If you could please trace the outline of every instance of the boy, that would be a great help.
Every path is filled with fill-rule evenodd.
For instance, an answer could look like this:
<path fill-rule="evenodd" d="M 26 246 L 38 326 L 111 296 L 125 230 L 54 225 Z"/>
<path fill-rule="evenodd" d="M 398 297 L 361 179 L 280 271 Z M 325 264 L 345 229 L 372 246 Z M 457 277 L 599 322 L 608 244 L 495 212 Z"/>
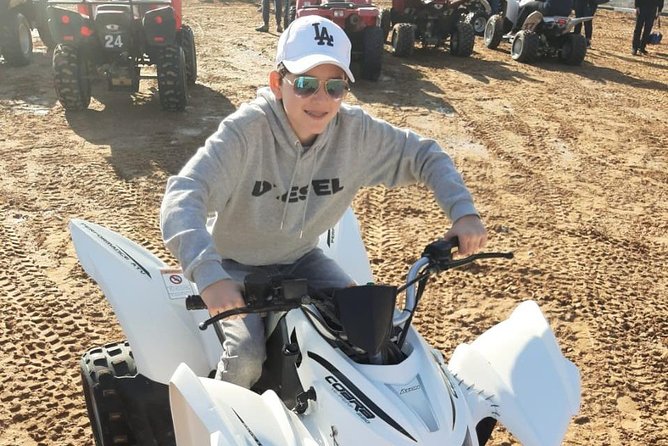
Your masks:
<path fill-rule="evenodd" d="M 347 106 L 341 102 L 354 78 L 349 68 L 351 45 L 344 31 L 331 21 L 317 16 L 296 19 L 279 38 L 275 69 L 269 76 L 269 87 L 259 90 L 257 98 L 225 119 L 177 176 L 169 178 L 161 210 L 161 228 L 166 245 L 179 261 L 187 278 L 195 282 L 211 315 L 244 305 L 240 285 L 250 272 L 281 273 L 304 278 L 315 288 L 346 287 L 353 282 L 334 261 L 328 258 L 316 247 L 319 235 L 334 225 L 351 204 L 356 192 L 362 187 L 383 184 L 389 187 L 419 182 L 426 184 L 454 224 L 444 237 L 459 236 L 461 254 L 473 253 L 485 245 L 486 233 L 469 194 L 451 160 L 435 142 L 371 117 L 360 108 Z M 216 377 L 249 388 L 259 379 L 265 355 L 264 322 L 258 314 L 222 322 L 227 339 Z M 217 217 L 211 235 L 206 229 L 206 219 L 209 212 L 217 212 Z"/>

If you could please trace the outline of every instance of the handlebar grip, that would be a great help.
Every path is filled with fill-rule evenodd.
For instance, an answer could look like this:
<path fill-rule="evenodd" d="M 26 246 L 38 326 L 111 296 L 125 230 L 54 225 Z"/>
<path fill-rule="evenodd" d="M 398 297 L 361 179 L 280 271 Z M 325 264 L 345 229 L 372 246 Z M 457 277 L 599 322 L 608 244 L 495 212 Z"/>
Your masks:
<path fill-rule="evenodd" d="M 186 309 L 190 311 L 195 310 L 203 310 L 207 309 L 207 307 L 200 295 L 190 295 L 186 297 Z"/>

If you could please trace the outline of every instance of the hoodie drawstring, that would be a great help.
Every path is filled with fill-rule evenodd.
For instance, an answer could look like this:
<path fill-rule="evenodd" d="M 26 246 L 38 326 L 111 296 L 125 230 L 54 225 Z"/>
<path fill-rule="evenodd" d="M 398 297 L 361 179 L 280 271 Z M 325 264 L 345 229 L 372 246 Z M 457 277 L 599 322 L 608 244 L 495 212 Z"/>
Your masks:
<path fill-rule="evenodd" d="M 289 204 L 290 196 L 294 183 L 296 175 L 299 169 L 299 165 L 301 160 L 302 154 L 298 153 L 297 159 L 290 183 L 286 194 L 283 213 L 279 230 L 283 230 Z"/>
<path fill-rule="evenodd" d="M 310 192 L 312 187 L 312 183 L 315 172 L 315 168 L 317 163 L 318 150 L 312 148 L 315 152 L 313 155 L 313 160 L 311 168 L 311 171 L 308 182 L 307 193 L 303 210 L 302 220 L 301 221 L 300 234 L 299 238 L 302 239 L 303 237 L 303 230 L 305 225 L 305 221 L 306 217 L 308 204 L 310 196 Z"/>

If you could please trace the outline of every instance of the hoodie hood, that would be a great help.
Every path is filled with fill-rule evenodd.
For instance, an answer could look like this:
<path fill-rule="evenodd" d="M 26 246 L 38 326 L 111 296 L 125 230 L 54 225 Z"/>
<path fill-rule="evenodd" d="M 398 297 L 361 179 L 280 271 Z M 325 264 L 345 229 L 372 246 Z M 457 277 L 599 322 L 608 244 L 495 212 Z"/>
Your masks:
<path fill-rule="evenodd" d="M 277 99 L 269 87 L 263 87 L 257 90 L 257 97 L 252 103 L 262 109 L 271 125 L 274 130 L 274 136 L 277 140 L 277 144 L 283 147 L 291 147 L 301 152 L 303 147 L 291 126 L 284 108 L 282 101 Z M 326 145 L 339 121 L 338 114 L 327 126 L 323 132 L 317 136 L 310 148 L 316 150 Z"/>

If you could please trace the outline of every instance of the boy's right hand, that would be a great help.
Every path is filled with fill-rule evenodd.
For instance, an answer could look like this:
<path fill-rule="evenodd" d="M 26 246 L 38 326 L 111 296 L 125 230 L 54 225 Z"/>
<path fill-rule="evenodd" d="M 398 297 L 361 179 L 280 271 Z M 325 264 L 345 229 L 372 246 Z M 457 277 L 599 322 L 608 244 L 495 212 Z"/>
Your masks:
<path fill-rule="evenodd" d="M 215 282 L 203 290 L 200 294 L 207 307 L 209 314 L 214 316 L 225 311 L 246 306 L 245 302 L 241 294 L 241 288 L 237 283 L 229 279 Z"/>

